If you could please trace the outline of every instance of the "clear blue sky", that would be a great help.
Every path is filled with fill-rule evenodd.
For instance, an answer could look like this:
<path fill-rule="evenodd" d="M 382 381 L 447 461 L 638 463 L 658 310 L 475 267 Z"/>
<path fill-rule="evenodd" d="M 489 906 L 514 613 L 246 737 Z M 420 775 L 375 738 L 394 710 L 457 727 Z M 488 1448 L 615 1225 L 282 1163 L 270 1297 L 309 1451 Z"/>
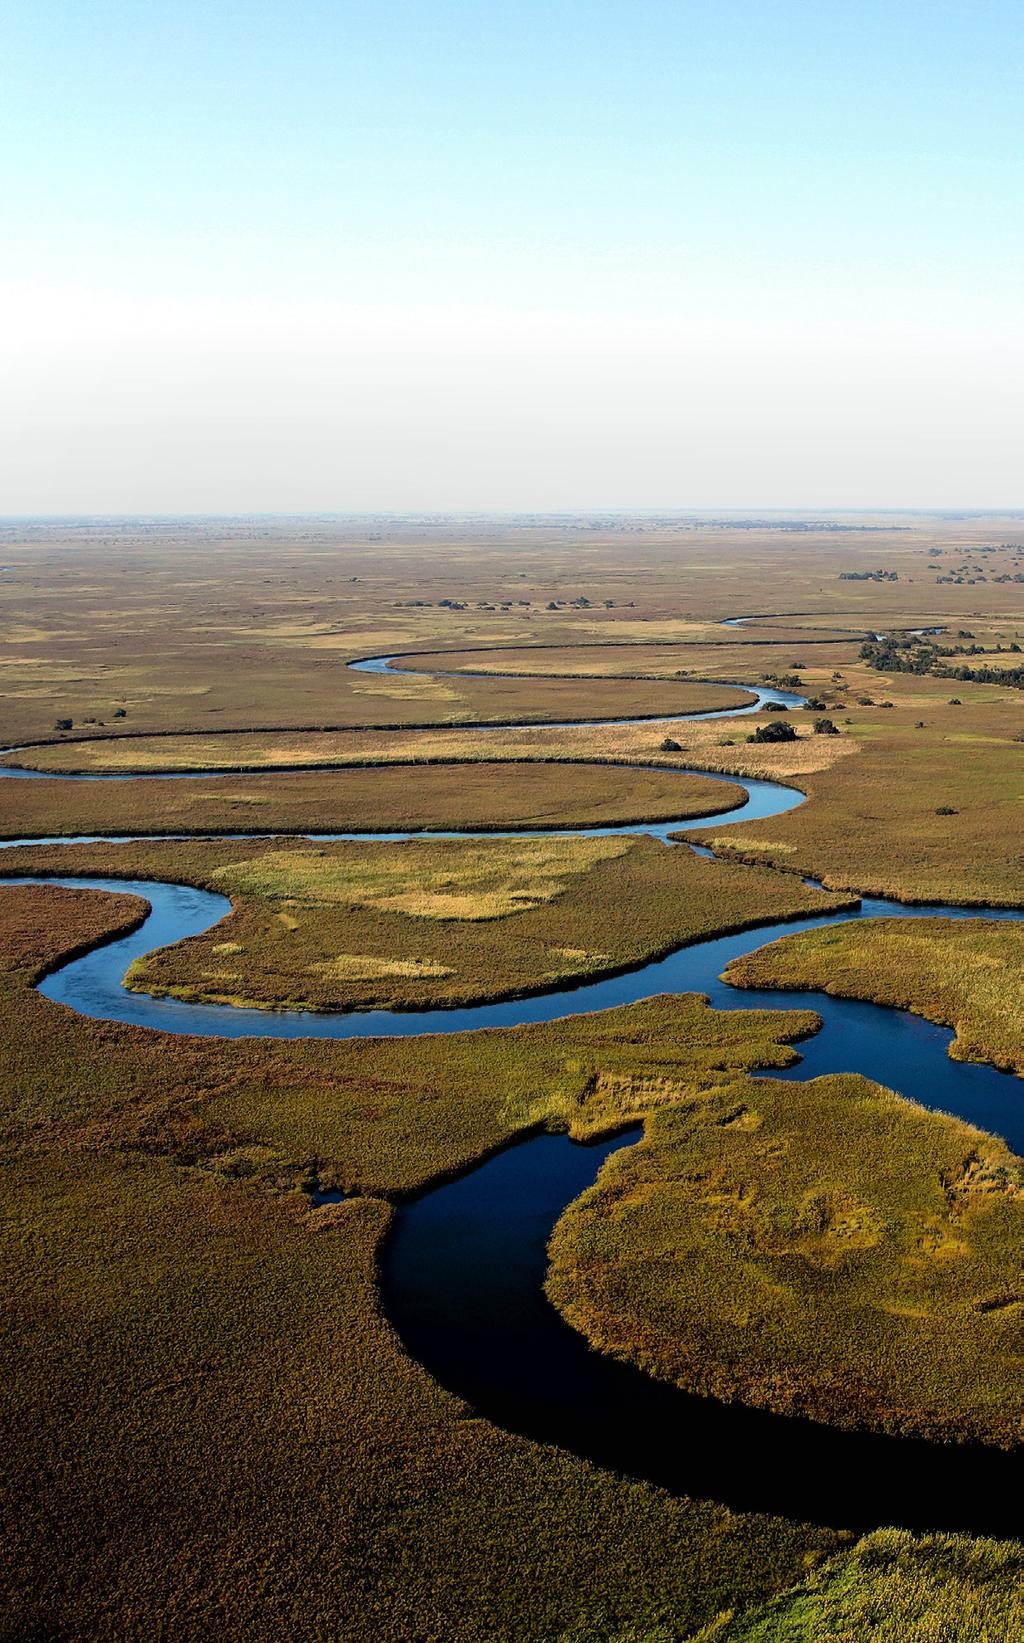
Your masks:
<path fill-rule="evenodd" d="M 0 19 L 0 200 L 3 218 L 0 511 L 992 504 L 1024 502 L 1020 480 L 1024 8 L 1017 1 L 725 0 L 580 4 L 182 0 L 128 4 L 8 0 Z"/>

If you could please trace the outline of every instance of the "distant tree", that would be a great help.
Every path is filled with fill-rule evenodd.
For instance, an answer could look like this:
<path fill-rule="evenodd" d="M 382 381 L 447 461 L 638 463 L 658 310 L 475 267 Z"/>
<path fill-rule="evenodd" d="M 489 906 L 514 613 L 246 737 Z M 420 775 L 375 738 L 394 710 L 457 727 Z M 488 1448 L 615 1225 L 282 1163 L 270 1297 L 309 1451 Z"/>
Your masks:
<path fill-rule="evenodd" d="M 813 729 L 816 734 L 829 735 L 838 735 L 839 731 L 833 720 L 827 717 L 815 719 Z"/>
<path fill-rule="evenodd" d="M 73 728 L 73 720 L 70 718 L 59 718 L 55 721 L 54 728 L 59 731 L 66 731 Z"/>
<path fill-rule="evenodd" d="M 747 737 L 748 743 L 766 743 L 791 742 L 797 740 L 797 733 L 792 725 L 783 721 L 775 720 L 758 727 L 753 734 Z"/>
<path fill-rule="evenodd" d="M 683 750 L 680 744 L 672 738 L 666 736 L 662 741 L 660 745 L 660 750 L 664 752 L 675 752 Z"/>

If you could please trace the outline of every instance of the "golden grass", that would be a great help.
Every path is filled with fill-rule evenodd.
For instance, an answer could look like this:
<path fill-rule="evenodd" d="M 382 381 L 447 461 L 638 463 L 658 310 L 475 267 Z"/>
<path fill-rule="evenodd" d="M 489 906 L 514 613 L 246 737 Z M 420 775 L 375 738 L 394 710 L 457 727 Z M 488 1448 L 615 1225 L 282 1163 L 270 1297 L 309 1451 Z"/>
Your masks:
<path fill-rule="evenodd" d="M 955 1060 L 991 1062 L 1006 1070 L 1024 1073 L 1024 1023 L 1020 1008 L 1024 976 L 1024 931 L 1019 924 L 988 920 L 897 920 L 873 919 L 788 937 L 731 964 L 725 974 L 735 986 L 809 987 L 839 996 L 863 998 L 912 1011 L 956 1030 L 949 1052 Z"/>
<path fill-rule="evenodd" d="M 417 979 L 434 979 L 451 975 L 451 968 L 438 961 L 429 959 L 388 959 L 375 955 L 343 953 L 337 955 L 315 967 L 320 974 L 333 981 L 361 981 L 395 977 Z"/>
<path fill-rule="evenodd" d="M 34 870 L 166 878 L 229 892 L 235 904 L 231 916 L 204 935 L 153 954 L 132 968 L 129 986 L 189 999 L 227 999 L 268 1007 L 297 1003 L 310 1008 L 427 1007 L 513 996 L 631 967 L 709 934 L 818 910 L 838 910 L 845 902 L 776 873 L 703 860 L 691 852 L 639 836 L 591 840 L 568 837 L 561 840 L 353 842 L 312 847 L 305 841 L 160 842 L 147 844 L 31 847 L 4 852 L 0 869 L 12 873 Z M 535 865 L 550 850 L 563 887 L 557 895 L 512 900 L 511 892 L 534 887 Z M 479 918 L 480 906 L 452 907 L 451 886 L 486 887 L 490 908 L 506 907 L 502 917 Z M 337 954 L 360 954 L 375 970 L 344 973 L 331 962 Z M 430 917 L 419 917 L 418 890 L 406 898 L 404 886 L 434 885 Z M 225 976 L 225 957 L 241 955 Z"/>
<path fill-rule="evenodd" d="M 794 1590 L 740 1618 L 725 1617 L 703 1629 L 690 1643 L 854 1643 L 1007 1643 L 1024 1635 L 1024 1553 L 1019 1545 L 959 1536 L 914 1536 L 886 1528 L 863 1538 L 853 1549 L 825 1562 Z"/>
<path fill-rule="evenodd" d="M 745 739 L 764 715 L 730 720 L 694 721 L 556 729 L 541 727 L 489 730 L 466 727 L 443 730 L 310 732 L 287 735 L 174 736 L 71 743 L 30 749 L 8 760 L 38 770 L 101 772 L 248 768 L 261 769 L 312 768 L 453 760 L 496 760 L 593 759 L 640 762 L 671 770 L 693 765 L 726 773 L 785 778 L 827 769 L 858 749 L 852 738 L 814 736 L 809 720 L 793 717 L 800 736 L 796 743 L 750 746 Z M 661 745 L 666 736 L 680 743 L 680 753 L 666 753 Z"/>
<path fill-rule="evenodd" d="M 571 1322 L 596 1345 L 692 1390 L 848 1426 L 947 1440 L 978 1439 L 1012 1448 L 1024 1439 L 1020 1323 L 1024 1310 L 1024 1167 L 1001 1142 L 951 1118 L 932 1114 L 855 1075 L 792 1083 L 769 1079 L 728 1083 L 648 1110 L 644 1141 L 610 1158 L 596 1185 L 566 1212 L 552 1239 L 549 1293 Z"/>
<path fill-rule="evenodd" d="M 84 833 L 112 834 L 139 833 L 231 834 L 257 826 L 262 833 L 363 832 L 466 828 L 490 831 L 586 827 L 715 815 L 738 801 L 736 790 L 710 777 L 683 776 L 672 770 L 637 770 L 602 764 L 504 764 L 481 761 L 460 765 L 424 764 L 413 773 L 398 763 L 381 768 L 249 776 L 241 788 L 237 777 L 64 784 L 45 780 L 21 780 L 4 783 L 0 834 L 9 838 Z"/>
<path fill-rule="evenodd" d="M 838 1543 L 833 1533 L 667 1497 L 477 1421 L 404 1355 L 377 1302 L 375 1267 L 392 1211 L 374 1196 L 311 1211 L 299 1185 L 315 1157 L 321 1182 L 395 1192 L 460 1166 L 535 1122 L 587 1124 L 587 1096 L 601 1072 L 677 1082 L 721 1076 L 713 1069 L 791 1057 L 785 1039 L 809 1025 L 805 1013 L 715 1013 L 689 998 L 526 1031 L 378 1043 L 192 1041 L 89 1021 L 49 1004 L 29 989 L 40 965 L 139 912 L 99 893 L 11 887 L 0 891 L 0 991 L 7 1034 L 0 1161 L 7 1234 L 1 1247 L 0 1397 L 5 1435 L 0 1580 L 9 1635 L 151 1637 L 167 1631 L 268 1641 L 291 1635 L 369 1640 L 458 1637 L 472 1643 L 649 1629 L 670 1612 L 683 1632 L 773 1593 Z"/>
<path fill-rule="evenodd" d="M 832 714 L 846 734 L 818 741 L 841 741 L 858 752 L 800 778 L 809 802 L 785 815 L 743 825 L 742 838 L 706 829 L 696 836 L 719 851 L 776 863 L 789 871 L 813 875 L 832 887 L 914 901 L 1024 905 L 1020 853 L 1014 844 L 1020 830 L 1024 772 L 1019 742 L 1024 704 L 1021 692 L 898 675 L 888 678 L 847 669 L 855 689 L 844 693 L 849 712 Z M 895 704 L 891 708 L 859 706 L 855 692 Z M 818 681 L 809 667 L 806 675 L 812 688 Z M 952 694 L 961 697 L 961 706 L 950 705 Z"/>
<path fill-rule="evenodd" d="M 372 1266 L 388 1210 L 366 1199 L 292 1220 L 295 1181 L 315 1150 L 338 1184 L 394 1192 L 468 1160 L 534 1119 L 581 1125 L 649 1111 L 668 1124 L 683 1091 L 734 1074 L 758 1034 L 726 1047 L 709 1021 L 674 1001 L 536 1032 L 370 1046 L 202 1044 L 78 1021 L 24 991 L 39 962 L 125 914 L 100 898 L 0 890 L 11 975 L 3 1006 L 7 1321 L 3 1327 L 5 1623 L 13 1636 L 283 1636 L 575 1640 L 716 1636 L 731 1643 L 931 1643 L 1016 1637 L 1021 1631 L 1019 1549 L 883 1534 L 807 1576 L 832 1536 L 670 1501 L 474 1422 L 402 1357 L 376 1306 Z M 290 727 L 658 710 L 675 686 L 458 679 L 400 696 L 355 682 L 347 656 L 404 648 L 709 637 L 725 612 L 787 610 L 772 644 L 679 649 L 686 676 L 754 678 L 796 660 L 801 627 L 949 624 L 1019 638 L 1021 586 L 991 579 L 1019 568 L 1005 551 L 971 558 L 988 582 L 940 586 L 936 573 L 966 554 L 1019 536 L 1019 520 L 877 518 L 869 536 L 668 521 L 79 523 L 4 527 L 0 723 L 3 744 L 51 734 L 56 716 L 105 719 L 124 706 L 130 729 L 200 731 L 214 764 L 234 750 L 220 728 L 277 727 L 252 760 L 288 764 L 315 742 Z M 844 736 L 746 750 L 744 722 L 675 729 L 692 763 L 798 779 L 812 802 L 789 816 L 742 829 L 748 848 L 789 868 L 902 895 L 1018 898 L 1020 696 L 857 676 L 854 643 L 807 647 L 805 678 L 814 690 L 839 670 L 894 710 L 861 709 L 849 688 Z M 364 786 L 327 776 L 152 786 L 152 791 L 4 788 L 7 835 L 140 827 L 339 826 L 636 817 L 673 802 L 641 771 L 555 772 L 551 783 L 485 763 L 476 774 L 379 772 Z M 625 905 L 633 944 L 651 940 L 654 914 L 623 899 L 638 884 L 629 855 L 573 880 L 577 887 L 622 874 L 605 928 L 538 930 L 532 974 L 599 959 Z M 926 1225 L 919 1259 L 940 1285 L 981 1258 L 976 1168 L 951 1180 L 969 1226 Z M 369 735 L 316 741 L 318 757 L 437 757 L 431 737 Z M 839 1180 L 831 1223 L 854 1243 L 878 1236 L 873 1197 Z M 662 726 L 599 732 L 601 757 L 657 758 Z M 928 1332 L 927 1296 L 888 1293 L 885 1328 Z M 352 939 L 308 952 L 398 962 L 432 956 Z M 464 925 L 476 937 L 563 914 L 574 890 L 521 916 Z M 765 1130 L 764 1114 L 744 1098 L 722 1133 L 753 1145 Z M 833 1245 L 823 1210 L 791 1264 L 813 1266 Z M 838 571 L 883 562 L 900 570 L 898 585 L 839 582 Z M 468 756 L 505 758 L 515 742 L 501 733 Z M 351 916 L 438 930 L 437 924 L 367 910 Z M 888 1246 L 886 1233 L 851 1256 L 867 1264 Z M 281 950 L 306 939 L 274 920 Z M 994 1328 L 1013 1327 L 1012 1308 L 984 1314 Z M 590 608 L 545 609 L 584 592 Z M 828 1127 L 799 1135 L 809 1157 Z M 570 757 L 598 745 L 575 732 Z M 755 1607 L 796 1580 L 786 1602 Z M 389 987 L 439 987 L 397 976 Z"/>
<path fill-rule="evenodd" d="M 519 840 L 497 843 L 463 840 L 406 849 L 326 846 L 267 851 L 215 868 L 210 876 L 228 896 L 270 899 L 291 898 L 310 907 L 338 904 L 351 909 L 373 908 L 425 919 L 471 921 L 505 918 L 561 896 L 574 876 L 627 853 L 634 841 L 624 838 L 565 839 Z"/>

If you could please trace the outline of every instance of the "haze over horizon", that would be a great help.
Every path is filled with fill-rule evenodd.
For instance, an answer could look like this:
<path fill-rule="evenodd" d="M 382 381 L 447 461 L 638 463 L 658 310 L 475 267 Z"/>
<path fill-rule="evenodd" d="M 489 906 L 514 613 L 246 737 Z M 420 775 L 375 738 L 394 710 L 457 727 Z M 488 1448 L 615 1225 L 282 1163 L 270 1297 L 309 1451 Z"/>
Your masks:
<path fill-rule="evenodd" d="M 800 0 L 523 4 L 511 11 L 454 0 L 203 4 L 159 0 L 141 13 L 115 0 L 11 0 L 0 23 L 4 77 L 0 177 L 8 256 L 1 276 L 2 514 L 698 511 L 1010 508 L 1018 491 L 1024 348 L 1021 318 L 1021 8 L 1006 1 L 809 6 Z"/>

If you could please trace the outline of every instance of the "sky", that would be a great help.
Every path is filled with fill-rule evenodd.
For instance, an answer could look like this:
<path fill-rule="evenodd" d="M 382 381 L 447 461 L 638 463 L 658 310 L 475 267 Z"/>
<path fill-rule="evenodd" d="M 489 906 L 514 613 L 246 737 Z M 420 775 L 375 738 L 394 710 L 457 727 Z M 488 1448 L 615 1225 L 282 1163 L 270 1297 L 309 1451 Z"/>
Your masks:
<path fill-rule="evenodd" d="M 176 0 L 4 0 L 0 31 L 0 514 L 472 511 L 1021 506 L 1024 396 L 1024 6 L 1013 0 Z"/>

